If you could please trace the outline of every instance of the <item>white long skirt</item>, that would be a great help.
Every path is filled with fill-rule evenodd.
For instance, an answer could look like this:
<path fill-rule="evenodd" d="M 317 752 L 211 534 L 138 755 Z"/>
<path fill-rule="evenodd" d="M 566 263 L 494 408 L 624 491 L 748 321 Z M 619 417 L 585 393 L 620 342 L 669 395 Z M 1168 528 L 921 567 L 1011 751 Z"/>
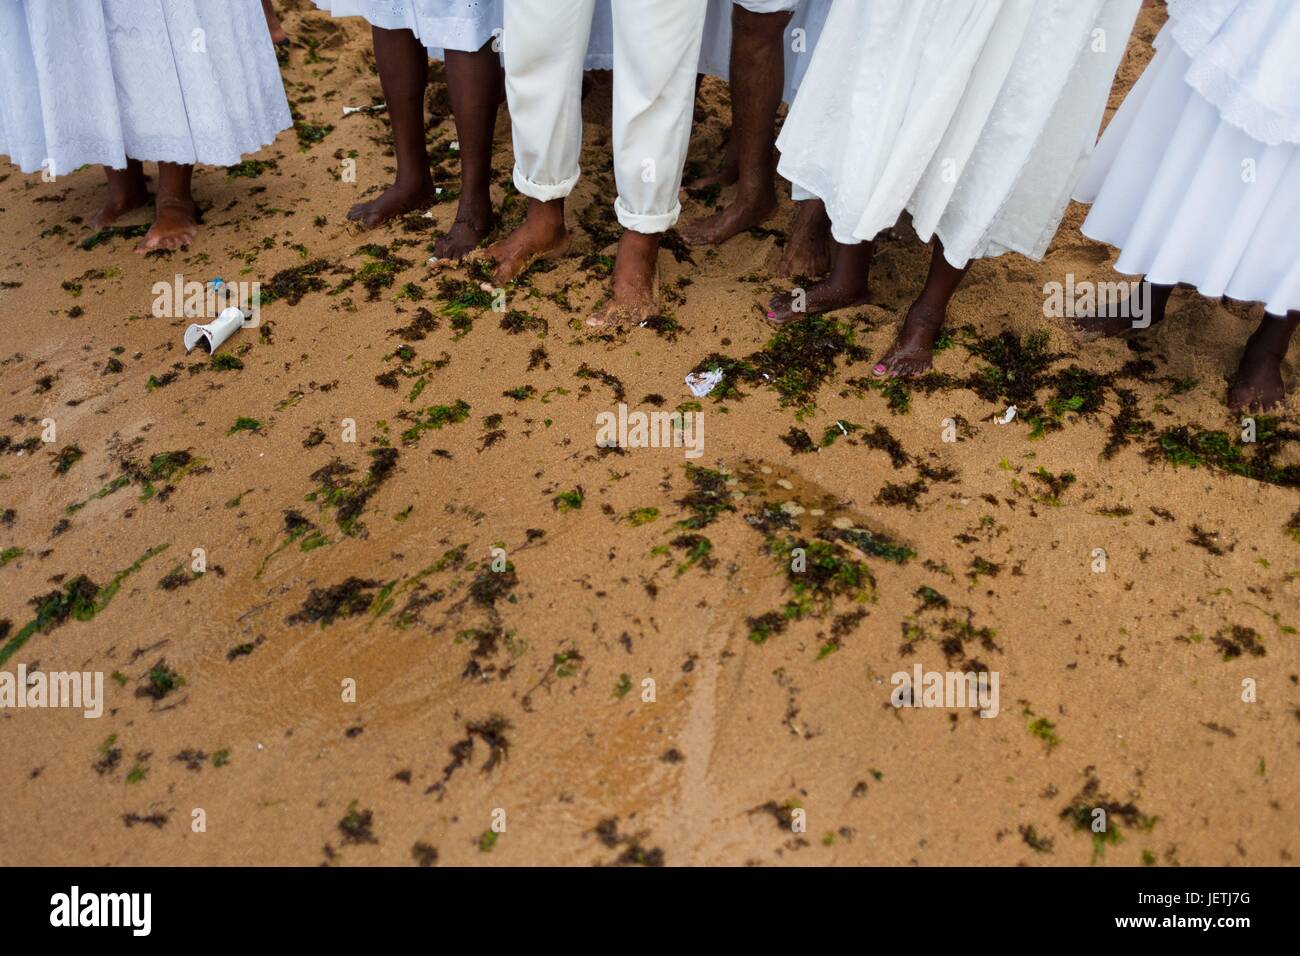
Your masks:
<path fill-rule="evenodd" d="M 502 27 L 502 0 L 312 0 L 317 7 L 337 17 L 361 16 L 374 26 L 392 30 L 408 29 L 437 57 L 446 49 L 467 52 L 480 50 Z"/>
<path fill-rule="evenodd" d="M 779 139 L 779 171 L 801 191 L 825 201 L 835 239 L 843 244 L 867 241 L 894 224 L 906 209 L 921 240 L 941 239 L 948 262 L 960 268 L 972 259 L 1014 251 L 1035 259 L 1043 257 L 1064 213 L 1071 192 L 1094 145 L 1108 94 L 1141 0 L 862 0 L 834 3 L 808 70 Z"/>
<path fill-rule="evenodd" d="M 472 52 L 479 50 L 490 40 L 501 35 L 503 24 L 503 0 L 312 0 L 318 8 L 336 17 L 357 16 L 382 29 L 410 29 L 434 59 L 443 59 L 445 50 Z M 586 69 L 612 69 L 613 31 L 609 0 L 600 0 L 594 17 L 590 44 L 585 64 Z"/>
<path fill-rule="evenodd" d="M 292 123 L 273 46 L 259 0 L 224 0 L 220 4 L 193 0 L 0 0 L 0 152 L 28 173 L 52 166 L 58 176 L 89 163 L 124 169 L 127 159 L 230 165 L 265 146 Z"/>
<path fill-rule="evenodd" d="M 1267 311 L 1278 316 L 1300 308 L 1300 147 L 1293 143 L 1264 144 L 1222 119 L 1220 112 L 1185 80 L 1193 61 L 1172 38 L 1168 25 L 1157 39 L 1157 53 L 1112 120 L 1074 197 L 1094 205 L 1082 228 L 1083 234 L 1121 249 L 1115 268 L 1123 274 L 1143 275 L 1156 284 L 1190 283 L 1206 296 L 1265 302 Z"/>

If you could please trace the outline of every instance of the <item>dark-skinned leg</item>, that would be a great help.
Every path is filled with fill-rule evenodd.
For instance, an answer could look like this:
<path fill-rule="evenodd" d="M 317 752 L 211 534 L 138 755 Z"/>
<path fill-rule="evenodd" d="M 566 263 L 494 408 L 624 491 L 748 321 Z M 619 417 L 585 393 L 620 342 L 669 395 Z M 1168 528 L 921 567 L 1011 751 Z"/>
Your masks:
<path fill-rule="evenodd" d="M 481 250 L 471 253 L 469 259 L 486 259 L 496 262 L 494 281 L 501 286 L 518 276 L 536 259 L 550 255 L 560 255 L 567 251 L 570 238 L 565 225 L 565 200 L 559 199 L 544 202 L 530 197 L 525 221 L 506 237 Z"/>
<path fill-rule="evenodd" d="M 139 160 L 128 159 L 126 168 L 121 170 L 105 167 L 107 183 L 102 207 L 91 219 L 91 226 L 96 229 L 102 229 L 124 213 L 147 204 L 149 196 L 142 164 Z"/>
<path fill-rule="evenodd" d="M 919 375 L 931 367 L 933 346 L 945 321 L 949 302 L 968 270 L 968 265 L 957 269 L 945 259 L 942 243 L 936 238 L 934 242 L 931 263 L 925 286 L 911 307 L 893 344 L 872 370 L 877 377 L 898 377 L 907 378 Z"/>
<path fill-rule="evenodd" d="M 1281 374 L 1281 364 L 1285 357 L 1293 335 L 1300 322 L 1300 311 L 1293 311 L 1282 317 L 1266 314 L 1248 341 L 1237 369 L 1229 383 L 1228 404 L 1235 411 L 1255 409 L 1267 410 L 1282 403 L 1286 396 Z"/>
<path fill-rule="evenodd" d="M 1168 302 L 1175 287 L 1171 285 L 1160 285 L 1144 282 L 1129 300 L 1128 315 L 1101 315 L 1075 318 L 1073 322 L 1080 339 L 1088 341 L 1100 338 L 1117 336 L 1139 331 L 1162 322 L 1165 318 Z M 1143 308 L 1148 322 L 1140 327 L 1133 324 L 1134 319 Z"/>
<path fill-rule="evenodd" d="M 265 19 L 272 39 L 275 44 L 280 45 L 289 43 L 289 38 L 272 6 L 271 0 L 261 0 Z"/>
<path fill-rule="evenodd" d="M 494 220 L 490 192 L 493 138 L 499 105 L 504 98 L 504 77 L 499 58 L 490 41 L 476 52 L 446 51 L 447 85 L 455 119 L 461 159 L 461 195 L 454 223 L 448 233 L 435 242 L 433 260 L 458 261 L 474 249 L 491 231 Z"/>
<path fill-rule="evenodd" d="M 590 327 L 608 327 L 620 325 L 635 325 L 655 315 L 658 310 L 656 291 L 657 281 L 657 262 L 660 234 L 644 234 L 628 228 L 620 238 L 612 279 L 611 297 L 585 323 Z"/>
<path fill-rule="evenodd" d="M 685 184 L 684 188 L 688 190 L 703 189 L 713 185 L 725 186 L 734 184 L 738 179 L 738 161 L 734 136 L 729 135 L 725 144 L 723 165 L 714 172 L 703 175 Z M 699 117 L 699 95 L 704 75 L 697 75 L 695 92 L 696 116 Z"/>
<path fill-rule="evenodd" d="M 425 142 L 424 97 L 428 79 L 428 53 L 410 30 L 389 30 L 372 26 L 372 35 L 377 67 L 393 133 L 397 167 L 395 182 L 376 199 L 354 205 L 348 214 L 348 219 L 358 222 L 365 228 L 372 228 L 389 219 L 426 206 L 434 195 Z"/>
<path fill-rule="evenodd" d="M 155 197 L 155 221 L 136 249 L 136 253 L 140 254 L 157 249 L 179 249 L 192 243 L 197 233 L 197 215 L 191 189 L 193 166 L 189 164 L 158 163 L 158 185 Z"/>
<path fill-rule="evenodd" d="M 730 70 L 732 109 L 732 142 L 735 146 L 738 165 L 738 189 L 733 201 L 720 212 L 684 226 L 682 236 L 691 244 L 716 244 L 765 221 L 778 208 L 775 187 L 774 127 L 784 79 L 784 54 L 783 35 L 792 13 L 753 13 L 734 3 L 732 10 L 732 38 Z"/>
<path fill-rule="evenodd" d="M 783 255 L 777 270 L 777 275 L 785 277 L 821 275 L 831 270 L 832 263 L 831 258 L 832 244 L 830 236 L 830 222 L 823 201 L 815 198 L 799 202 L 796 217 Z"/>
<path fill-rule="evenodd" d="M 841 308 L 864 304 L 869 301 L 869 273 L 874 244 L 869 242 L 849 245 L 834 242 L 834 265 L 829 276 L 806 290 L 797 289 L 778 294 L 770 300 L 767 318 L 772 324 L 780 326 L 808 315 L 831 311 Z"/>

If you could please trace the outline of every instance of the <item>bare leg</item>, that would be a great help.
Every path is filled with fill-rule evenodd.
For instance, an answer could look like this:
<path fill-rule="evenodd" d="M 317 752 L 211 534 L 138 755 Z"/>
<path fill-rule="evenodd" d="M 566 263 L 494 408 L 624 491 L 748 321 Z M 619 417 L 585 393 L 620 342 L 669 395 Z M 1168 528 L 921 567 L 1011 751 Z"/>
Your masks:
<path fill-rule="evenodd" d="M 931 368 L 933 347 L 945 320 L 950 300 L 968 270 L 968 266 L 954 267 L 945 258 L 942 243 L 936 238 L 934 242 L 931 263 L 925 286 L 909 310 L 895 342 L 873 369 L 873 374 L 879 377 L 914 377 Z"/>
<path fill-rule="evenodd" d="M 775 295 L 769 303 L 768 322 L 780 326 L 804 316 L 867 303 L 869 299 L 869 270 L 874 247 L 871 242 L 846 245 L 835 242 L 834 247 L 834 265 L 830 276 L 806 290 L 798 289 Z"/>
<path fill-rule="evenodd" d="M 1164 320 L 1169 299 L 1175 287 L 1171 285 L 1158 285 L 1144 282 L 1130 298 L 1127 309 L 1128 315 L 1081 317 L 1073 320 L 1078 336 L 1084 341 L 1116 336 L 1134 332 L 1159 323 Z M 1140 326 L 1134 326 L 1134 319 L 1140 314 L 1150 321 Z"/>
<path fill-rule="evenodd" d="M 426 206 L 434 194 L 424 136 L 424 95 L 428 79 L 428 53 L 410 30 L 388 30 L 373 26 L 372 33 L 376 62 L 393 132 L 397 166 L 396 181 L 376 199 L 353 206 L 347 217 L 371 229 L 389 219 Z"/>
<path fill-rule="evenodd" d="M 159 179 L 155 202 L 155 221 L 135 250 L 138 255 L 156 249 L 174 250 L 187 246 L 194 241 L 197 231 L 196 207 L 192 197 L 191 185 L 193 166 L 189 164 L 158 163 Z"/>
<path fill-rule="evenodd" d="M 525 220 L 520 226 L 504 238 L 482 250 L 471 253 L 469 259 L 487 259 L 496 262 L 494 281 L 501 286 L 518 276 L 535 260 L 544 256 L 563 254 L 568 249 L 569 235 L 565 226 L 564 198 L 545 202 L 530 198 Z"/>
<path fill-rule="evenodd" d="M 773 154 L 774 124 L 781 97 L 784 61 L 783 34 L 792 13 L 753 13 L 738 5 L 732 5 L 733 32 L 730 71 L 733 114 L 732 141 L 735 145 L 738 164 L 738 191 L 731 204 L 720 212 L 684 226 L 682 236 L 691 244 L 716 244 L 765 221 L 777 208 L 777 198 L 774 185 L 775 167 Z"/>
<path fill-rule="evenodd" d="M 1290 311 L 1284 318 L 1266 314 L 1248 341 L 1238 367 L 1229 383 L 1228 404 L 1235 411 L 1254 409 L 1267 410 L 1286 401 L 1285 389 L 1281 374 L 1281 364 L 1285 357 L 1293 334 L 1300 322 L 1300 311 Z"/>
<path fill-rule="evenodd" d="M 685 184 L 684 188 L 688 190 L 704 189 L 712 185 L 719 185 L 724 186 L 734 184 L 738 178 L 738 167 L 737 148 L 734 136 L 730 136 L 727 141 L 725 147 L 723 165 L 713 173 L 706 174 Z M 702 76 L 697 74 L 695 97 L 697 109 L 698 105 Z"/>
<path fill-rule="evenodd" d="M 120 170 L 105 167 L 107 184 L 103 207 L 91 218 L 91 225 L 96 229 L 101 229 L 111 223 L 122 214 L 146 204 L 149 198 L 142 163 L 138 160 L 128 159 L 126 169 Z"/>
<path fill-rule="evenodd" d="M 272 6 L 271 0 L 261 0 L 266 22 L 272 39 L 275 44 L 280 45 L 289 43 L 289 38 Z"/>
<path fill-rule="evenodd" d="M 635 325 L 655 315 L 658 307 L 656 291 L 657 263 L 660 235 L 640 233 L 630 229 L 625 231 L 620 239 L 612 281 L 612 295 L 585 323 L 591 327 L 608 327 L 618 325 Z"/>
<path fill-rule="evenodd" d="M 447 50 L 446 55 L 447 83 L 456 125 L 461 161 L 461 195 L 455 221 L 447 234 L 436 241 L 433 260 L 459 260 L 471 251 L 488 235 L 494 225 L 490 191 L 493 137 L 499 104 L 504 97 L 504 78 L 499 59 L 490 41 L 474 53 Z"/>
<path fill-rule="evenodd" d="M 831 251 L 830 222 L 823 203 L 819 198 L 798 202 L 798 212 L 783 256 L 777 270 L 777 274 L 784 277 L 822 275 L 831 270 Z"/>

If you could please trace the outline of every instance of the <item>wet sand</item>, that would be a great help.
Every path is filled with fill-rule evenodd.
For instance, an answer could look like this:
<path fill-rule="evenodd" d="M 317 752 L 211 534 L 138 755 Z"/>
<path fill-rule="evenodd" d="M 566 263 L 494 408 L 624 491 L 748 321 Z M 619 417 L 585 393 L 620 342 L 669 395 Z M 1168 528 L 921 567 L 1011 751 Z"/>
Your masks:
<path fill-rule="evenodd" d="M 1044 263 L 1011 256 L 977 263 L 952 304 L 950 343 L 921 384 L 881 389 L 869 373 L 923 279 L 929 253 L 903 225 L 878 248 L 871 305 L 800 323 L 776 340 L 761 318 L 795 206 L 717 250 L 666 249 L 660 256 L 666 315 L 653 327 L 593 336 L 580 321 L 600 302 L 617 229 L 611 206 L 608 75 L 591 77 L 583 179 L 569 206 L 573 252 L 530 271 L 496 313 L 466 270 L 428 271 L 430 243 L 453 219 L 457 164 L 442 83 L 430 95 L 435 173 L 448 201 L 367 234 L 348 229 L 347 208 L 392 180 L 386 119 L 340 111 L 382 99 L 364 23 L 331 20 L 298 2 L 284 20 L 295 41 L 283 73 L 301 125 L 240 169 L 196 172 L 204 225 L 189 251 L 138 259 L 129 235 L 90 236 L 102 175 L 88 168 L 52 183 L 2 170 L 0 426 L 0 669 L 103 671 L 108 703 L 99 720 L 66 709 L 0 710 L 0 864 L 914 864 L 1069 865 L 1288 864 L 1296 851 L 1300 688 L 1300 423 L 1295 402 L 1244 445 L 1223 386 L 1261 309 L 1176 295 L 1168 323 L 1132 341 L 1077 346 L 1063 321 L 1043 318 L 1044 283 L 1112 280 L 1113 251 L 1079 237 L 1084 210 L 1073 206 Z M 151 317 L 152 285 L 174 276 L 258 281 L 276 297 L 220 351 L 221 364 L 180 346 L 186 320 Z M 689 461 L 681 448 L 598 449 L 595 419 L 622 400 L 635 410 L 703 411 L 704 455 Z M 999 672 L 1001 712 L 890 706 L 891 674 L 924 669 Z M 719 154 L 730 112 L 724 86 L 705 83 L 690 168 L 705 171 Z M 493 164 L 505 228 L 521 218 L 503 109 Z M 1145 10 L 1111 100 L 1115 107 L 1147 61 L 1161 12 Z M 682 378 L 702 367 L 724 367 L 724 386 L 696 401 Z M 793 547 L 814 559 L 806 577 L 788 571 Z M 685 203 L 692 219 L 721 200 L 698 194 Z M 1104 836 L 1088 829 L 1097 806 L 1110 818 Z M 339 179 L 355 150 L 357 183 Z M 146 209 L 117 224 L 146 225 Z"/>

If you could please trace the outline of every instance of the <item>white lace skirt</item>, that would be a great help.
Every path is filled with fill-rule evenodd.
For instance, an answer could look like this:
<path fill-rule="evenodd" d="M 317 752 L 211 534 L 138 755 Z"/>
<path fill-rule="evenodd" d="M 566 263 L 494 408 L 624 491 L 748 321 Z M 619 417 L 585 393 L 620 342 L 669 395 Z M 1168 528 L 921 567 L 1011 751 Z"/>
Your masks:
<path fill-rule="evenodd" d="M 1156 284 L 1190 283 L 1206 296 L 1265 302 L 1267 311 L 1278 316 L 1300 308 L 1300 148 L 1290 142 L 1267 146 L 1228 121 L 1185 80 L 1193 61 L 1169 35 L 1168 26 L 1157 39 L 1157 53 L 1110 124 L 1074 197 L 1094 205 L 1082 228 L 1083 234 L 1121 249 L 1115 268 L 1123 274 L 1143 275 Z"/>
<path fill-rule="evenodd" d="M 64 175 L 89 162 L 123 169 L 127 159 L 229 165 L 270 143 L 292 123 L 274 51 L 259 0 L 226 0 L 220 4 L 181 0 L 0 0 L 0 151 L 27 173 L 53 162 L 55 175 Z"/>
<path fill-rule="evenodd" d="M 337 17 L 361 16 L 374 26 L 393 30 L 408 29 L 438 58 L 445 49 L 468 52 L 479 51 L 502 25 L 501 0 L 313 0 L 317 7 Z"/>
<path fill-rule="evenodd" d="M 807 73 L 780 136 L 780 171 L 802 191 L 825 201 L 837 242 L 869 241 L 908 210 L 920 239 L 941 238 L 948 261 L 959 268 L 972 259 L 1013 251 L 1041 259 L 1057 229 L 1083 165 L 1093 147 L 1113 78 L 1140 6 L 1140 0 L 873 0 L 833 4 Z"/>

